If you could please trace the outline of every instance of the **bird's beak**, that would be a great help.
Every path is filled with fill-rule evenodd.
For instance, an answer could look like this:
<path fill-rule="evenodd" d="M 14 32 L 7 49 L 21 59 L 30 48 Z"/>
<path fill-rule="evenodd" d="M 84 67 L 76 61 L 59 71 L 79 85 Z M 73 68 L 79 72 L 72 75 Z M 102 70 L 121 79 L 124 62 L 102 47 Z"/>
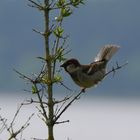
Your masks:
<path fill-rule="evenodd" d="M 60 67 L 64 67 L 64 64 L 63 64 L 61 65 L 60 66 Z"/>

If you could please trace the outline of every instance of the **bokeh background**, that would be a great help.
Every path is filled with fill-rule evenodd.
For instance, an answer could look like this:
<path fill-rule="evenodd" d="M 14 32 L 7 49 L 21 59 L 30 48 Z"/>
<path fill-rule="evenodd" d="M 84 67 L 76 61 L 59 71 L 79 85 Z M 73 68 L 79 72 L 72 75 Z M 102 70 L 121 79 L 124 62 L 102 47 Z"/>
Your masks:
<path fill-rule="evenodd" d="M 133 140 L 131 139 L 140 140 L 140 119 L 140 73 L 139 75 L 140 67 L 139 63 L 140 57 L 139 53 L 140 51 L 139 43 L 140 39 L 140 19 L 139 15 L 140 11 L 139 4 L 140 6 L 140 1 L 136 0 L 87 0 L 86 5 L 74 10 L 74 14 L 64 22 L 65 28 L 70 37 L 68 41 L 68 47 L 73 50 L 68 54 L 68 58 L 74 57 L 80 60 L 82 64 L 90 63 L 94 58 L 102 46 L 106 44 L 116 44 L 122 47 L 109 63 L 108 70 L 118 61 L 121 65 L 127 61 L 128 61 L 128 65 L 117 72 L 115 77 L 109 76 L 96 88 L 88 89 L 85 95 L 75 104 L 71 108 L 63 117 L 71 120 L 71 123 L 56 127 L 56 138 L 60 140 L 69 138 L 71 140 L 77 139 L 84 140 L 85 138 L 90 139 L 103 140 L 101 139 L 110 140 Z M 44 42 L 40 36 L 32 31 L 33 28 L 43 30 L 43 21 L 42 14 L 37 10 L 27 7 L 28 1 L 26 0 L 1 0 L 0 9 L 0 97 L 1 114 L 10 119 L 16 110 L 18 104 L 26 98 L 31 97 L 30 93 L 22 91 L 29 86 L 12 70 L 14 68 L 28 75 L 39 71 L 40 61 L 35 57 L 44 55 L 43 48 Z M 38 127 L 40 123 L 36 124 L 32 123 L 36 126 L 32 127 L 32 135 L 29 128 L 24 138 L 29 139 L 35 135 L 35 137 L 45 137 L 45 130 L 37 133 L 36 127 Z M 75 90 L 79 89 L 73 82 L 67 74 L 63 73 L 65 82 L 67 86 L 71 87 Z M 28 116 L 28 113 L 36 111 L 32 108 L 26 108 L 21 114 L 25 112 L 24 117 Z M 4 140 L 7 137 L 4 134 L 0 135 L 0 139 Z M 58 87 L 57 94 L 61 94 L 62 91 Z M 63 131 L 65 135 L 61 135 Z"/>

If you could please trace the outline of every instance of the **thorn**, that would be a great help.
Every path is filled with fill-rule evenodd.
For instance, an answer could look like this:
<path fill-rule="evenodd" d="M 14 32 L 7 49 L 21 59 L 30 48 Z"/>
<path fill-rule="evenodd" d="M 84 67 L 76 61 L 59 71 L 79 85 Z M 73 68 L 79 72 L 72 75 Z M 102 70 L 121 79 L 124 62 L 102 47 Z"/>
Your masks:
<path fill-rule="evenodd" d="M 31 97 L 31 103 L 33 103 L 33 99 Z"/>
<path fill-rule="evenodd" d="M 119 65 L 117 61 L 116 62 L 117 69 L 119 66 Z"/>
<path fill-rule="evenodd" d="M 116 72 L 114 67 L 112 67 L 113 77 L 114 77 Z"/>

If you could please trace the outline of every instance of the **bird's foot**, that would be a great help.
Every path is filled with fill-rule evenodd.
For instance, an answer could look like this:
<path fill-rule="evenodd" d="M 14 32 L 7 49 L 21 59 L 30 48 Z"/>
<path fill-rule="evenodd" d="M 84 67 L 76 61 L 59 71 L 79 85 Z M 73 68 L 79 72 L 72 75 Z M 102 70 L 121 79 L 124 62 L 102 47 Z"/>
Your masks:
<path fill-rule="evenodd" d="M 81 90 L 81 92 L 85 93 L 85 89 L 87 88 L 82 87 Z"/>

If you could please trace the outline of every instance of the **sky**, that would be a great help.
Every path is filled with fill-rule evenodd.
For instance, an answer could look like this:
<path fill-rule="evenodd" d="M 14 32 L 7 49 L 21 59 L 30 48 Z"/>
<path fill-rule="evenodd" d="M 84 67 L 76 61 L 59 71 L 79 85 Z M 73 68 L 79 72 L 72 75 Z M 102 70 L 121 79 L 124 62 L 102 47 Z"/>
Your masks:
<path fill-rule="evenodd" d="M 140 128 L 140 104 L 139 99 L 118 99 L 114 98 L 110 100 L 110 98 L 102 98 L 96 97 L 89 100 L 85 95 L 81 100 L 79 100 L 67 110 L 64 114 L 60 119 L 60 121 L 67 120 L 69 119 L 71 121 L 69 123 L 56 125 L 54 128 L 54 135 L 57 140 L 83 140 L 87 139 L 96 140 L 123 140 L 140 140 L 140 134 L 139 132 Z M 14 129 L 16 130 L 22 126 L 22 125 L 32 113 L 36 113 L 33 117 L 30 122 L 30 126 L 23 131 L 23 139 L 28 140 L 33 140 L 30 138 L 37 138 L 44 139 L 47 137 L 46 128 L 42 122 L 37 115 L 37 111 L 36 107 L 30 106 L 24 106 L 21 110 L 14 124 Z M 6 98 L 0 98 L 0 105 L 2 109 L 0 113 L 8 119 L 7 123 L 10 123 L 17 109 L 17 106 L 15 106 L 15 101 L 19 106 L 20 102 L 19 98 L 12 97 L 7 99 Z M 0 133 L 0 140 L 7 140 L 9 136 L 5 130 L 3 133 Z M 5 100 L 7 101 L 5 105 Z"/>
<path fill-rule="evenodd" d="M 140 20 L 139 16 L 140 10 L 139 6 L 140 2 L 139 0 L 87 0 L 86 4 L 74 10 L 73 15 L 64 22 L 65 31 L 69 34 L 68 46 L 72 51 L 68 54 L 67 58 L 76 58 L 83 64 L 91 63 L 91 62 L 102 47 L 107 44 L 118 44 L 121 48 L 112 58 L 108 65 L 108 71 L 117 61 L 119 64 L 123 64 L 128 61 L 128 65 L 118 71 L 113 78 L 112 74 L 105 79 L 95 88 L 88 89 L 81 99 L 70 108 L 62 118 L 71 120 L 70 124 L 65 124 L 60 130 L 59 126 L 55 128 L 55 136 L 60 140 L 67 140 L 65 139 L 73 140 L 78 139 L 82 140 L 88 137 L 88 139 L 105 140 L 140 140 L 139 128 L 140 120 L 139 122 L 140 114 L 140 85 L 139 87 L 140 79 L 140 66 L 138 62 L 140 59 L 139 51 L 140 52 L 139 42 L 140 38 Z M 39 71 L 40 62 L 35 58 L 44 54 L 43 49 L 44 42 L 40 36 L 32 31 L 33 28 L 43 30 L 43 21 L 42 14 L 38 11 L 27 6 L 28 2 L 27 0 L 1 0 L 0 9 L 0 90 L 0 113 L 10 121 L 11 117 L 16 110 L 18 105 L 24 100 L 31 97 L 31 94 L 23 91 L 25 89 L 29 89 L 30 86 L 21 79 L 18 76 L 12 69 L 16 69 L 23 73 L 30 75 Z M 31 127 L 33 136 L 45 137 L 46 134 L 42 125 L 39 127 L 42 128 L 42 133 L 37 133 L 36 126 L 38 120 L 40 125 L 37 115 L 33 118 Z M 37 113 L 37 110 L 29 107 L 28 109 L 24 108 L 19 117 L 19 126 L 23 121 L 23 116 L 25 120 L 29 114 L 33 112 Z M 73 90 L 79 90 L 79 87 L 75 85 L 67 73 L 63 72 L 63 79 L 66 85 L 73 88 Z M 65 93 L 61 92 L 66 90 L 58 86 L 54 90 L 56 95 L 60 93 L 65 96 Z M 27 129 L 25 132 L 25 136 L 27 140 L 31 138 L 31 129 Z M 3 140 L 7 138 L 7 135 L 3 133 L 0 137 Z M 61 135 L 59 134 L 65 130 L 65 135 Z"/>
<path fill-rule="evenodd" d="M 66 31 L 70 37 L 68 41 L 68 46 L 72 50 L 68 56 L 68 58 L 73 57 L 79 59 L 80 63 L 86 64 L 91 62 L 102 47 L 107 44 L 116 44 L 122 47 L 113 58 L 107 67 L 111 68 L 118 61 L 121 65 L 127 61 L 130 63 L 126 67 L 118 71 L 114 79 L 112 76 L 107 77 L 95 91 L 99 92 L 110 91 L 114 90 L 120 92 L 119 96 L 126 94 L 130 96 L 139 96 L 138 92 L 140 89 L 139 84 L 139 74 L 140 66 L 136 63 L 139 59 L 139 41 L 140 21 L 139 14 L 140 10 L 138 6 L 140 2 L 137 0 L 132 1 L 130 0 L 88 0 L 85 5 L 79 8 L 74 10 L 74 14 L 64 22 L 64 26 Z M 14 68 L 28 75 L 36 72 L 39 70 L 40 62 L 35 58 L 38 56 L 43 56 L 43 47 L 44 43 L 41 37 L 32 31 L 33 28 L 43 30 L 43 21 L 42 14 L 38 11 L 27 6 L 28 1 L 24 0 L 2 0 L 0 7 L 0 66 L 1 64 L 0 73 L 0 92 L 19 92 L 23 90 L 26 86 L 25 82 L 21 79 L 19 79 L 17 74 L 13 71 L 13 67 Z M 68 86 L 74 86 L 74 88 L 78 89 L 66 73 L 65 76 L 67 80 Z"/>

